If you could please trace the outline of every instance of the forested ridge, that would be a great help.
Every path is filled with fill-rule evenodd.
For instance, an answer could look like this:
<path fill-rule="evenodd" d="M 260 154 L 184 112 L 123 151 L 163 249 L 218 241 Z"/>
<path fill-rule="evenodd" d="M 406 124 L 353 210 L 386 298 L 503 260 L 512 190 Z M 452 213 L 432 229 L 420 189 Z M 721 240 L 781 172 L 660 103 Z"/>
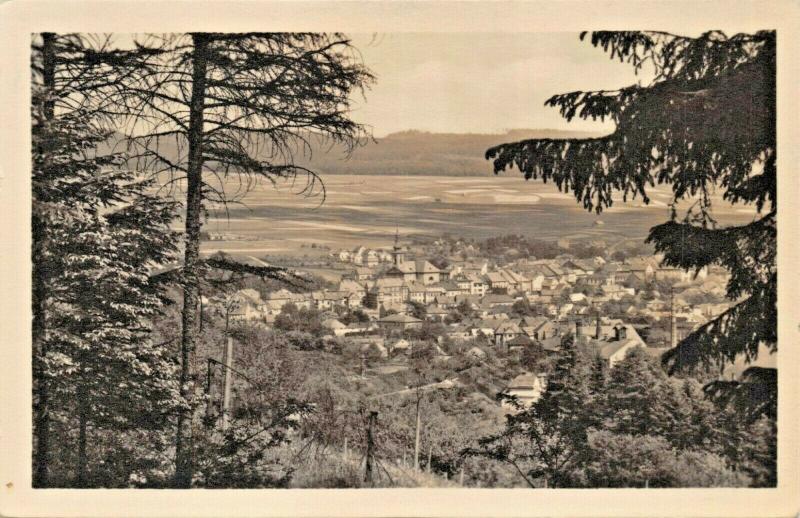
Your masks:
<path fill-rule="evenodd" d="M 339 146 L 319 142 L 313 138 L 309 138 L 310 154 L 297 160 L 323 174 L 452 176 L 489 176 L 483 154 L 486 148 L 514 139 L 546 138 L 585 138 L 597 135 L 592 133 L 555 130 L 515 129 L 504 133 L 490 134 L 432 133 L 415 130 L 410 130 L 377 137 L 354 150 L 347 156 Z M 165 156 L 178 157 L 181 152 L 175 142 L 165 140 L 162 144 Z M 119 147 L 122 136 L 118 135 L 107 145 Z"/>

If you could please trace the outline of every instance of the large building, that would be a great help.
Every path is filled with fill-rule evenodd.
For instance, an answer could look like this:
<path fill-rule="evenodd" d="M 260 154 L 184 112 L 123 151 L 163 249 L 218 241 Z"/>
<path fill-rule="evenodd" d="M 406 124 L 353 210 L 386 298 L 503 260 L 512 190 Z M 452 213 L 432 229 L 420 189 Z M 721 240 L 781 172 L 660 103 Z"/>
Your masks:
<path fill-rule="evenodd" d="M 393 314 L 377 320 L 380 327 L 389 331 L 396 330 L 402 331 L 402 330 L 418 328 L 422 325 L 422 321 L 410 315 L 400 314 Z"/>

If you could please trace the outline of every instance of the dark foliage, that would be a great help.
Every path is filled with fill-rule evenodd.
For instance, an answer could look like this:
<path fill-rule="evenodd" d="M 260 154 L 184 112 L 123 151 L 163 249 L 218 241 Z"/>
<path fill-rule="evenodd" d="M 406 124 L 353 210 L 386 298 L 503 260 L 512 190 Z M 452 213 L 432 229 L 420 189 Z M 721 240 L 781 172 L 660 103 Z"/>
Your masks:
<path fill-rule="evenodd" d="M 598 212 L 614 204 L 613 192 L 621 192 L 623 200 L 639 197 L 649 204 L 648 189 L 657 184 L 670 184 L 673 192 L 672 220 L 652 228 L 648 239 L 663 256 L 666 264 L 694 271 L 713 264 L 725 267 L 731 275 L 727 289 L 729 298 L 738 304 L 685 338 L 663 358 L 672 372 L 715 365 L 743 354 L 748 361 L 755 359 L 760 343 L 776 352 L 776 145 L 775 120 L 776 42 L 774 30 L 728 36 L 715 30 L 693 38 L 658 32 L 600 32 L 591 33 L 591 43 L 607 52 L 611 57 L 630 64 L 637 69 L 652 69 L 656 75 L 651 84 L 630 86 L 611 91 L 580 91 L 552 96 L 545 104 L 556 107 L 565 118 L 612 120 L 617 128 L 610 135 L 588 139 L 534 139 L 489 148 L 485 156 L 494 160 L 495 173 L 515 165 L 527 178 L 554 182 L 563 192 L 571 192 L 586 209 Z M 729 203 L 752 205 L 760 216 L 749 225 L 722 227 L 714 220 L 710 192 L 717 189 Z M 678 217 L 678 202 L 691 202 L 685 215 Z"/>

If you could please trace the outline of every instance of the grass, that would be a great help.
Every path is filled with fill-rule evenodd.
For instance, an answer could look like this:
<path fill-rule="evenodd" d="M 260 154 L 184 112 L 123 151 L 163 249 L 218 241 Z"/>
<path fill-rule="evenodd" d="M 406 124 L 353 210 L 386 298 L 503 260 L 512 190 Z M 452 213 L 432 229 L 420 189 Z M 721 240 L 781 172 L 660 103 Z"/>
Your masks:
<path fill-rule="evenodd" d="M 363 452 L 350 452 L 346 455 L 341 450 L 329 450 L 325 452 L 307 456 L 294 463 L 295 469 L 291 484 L 292 488 L 354 488 L 377 487 L 460 487 L 457 483 L 448 480 L 435 474 L 424 471 L 416 472 L 409 466 L 404 466 L 400 463 L 383 459 L 377 459 L 373 468 L 373 484 L 365 482 L 365 464 Z"/>

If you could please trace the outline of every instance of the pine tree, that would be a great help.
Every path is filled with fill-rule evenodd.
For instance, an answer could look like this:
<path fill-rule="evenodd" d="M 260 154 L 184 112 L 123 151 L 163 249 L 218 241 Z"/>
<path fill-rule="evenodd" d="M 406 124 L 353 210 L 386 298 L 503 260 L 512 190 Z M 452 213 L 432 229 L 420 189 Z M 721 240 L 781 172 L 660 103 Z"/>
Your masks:
<path fill-rule="evenodd" d="M 295 162 L 295 155 L 310 150 L 310 139 L 330 140 L 351 149 L 367 136 L 363 127 L 348 119 L 351 93 L 368 85 L 373 78 L 354 53 L 348 39 L 338 34 L 282 33 L 195 33 L 144 38 L 136 47 L 151 51 L 150 70 L 125 83 L 124 111 L 131 113 L 135 123 L 129 145 L 142 167 L 167 176 L 166 187 L 186 181 L 185 249 L 182 274 L 183 294 L 180 388 L 183 398 L 191 394 L 192 354 L 197 345 L 199 326 L 199 290 L 203 269 L 199 248 L 202 217 L 211 202 L 226 205 L 238 201 L 259 181 L 273 182 L 303 176 L 308 180 L 301 190 L 302 194 L 324 193 L 315 173 Z M 188 443 L 191 432 L 192 410 L 186 407 L 177 415 L 175 487 L 190 487 L 192 480 L 192 454 Z M 259 273 L 267 277 L 286 278 L 285 272 L 271 267 Z M 162 145 L 167 141 L 174 142 L 178 155 L 168 153 Z M 215 266 L 236 268 L 235 264 L 219 264 Z"/>
<path fill-rule="evenodd" d="M 651 83 L 644 86 L 635 85 L 611 91 L 579 91 L 553 96 L 545 104 L 558 108 L 567 121 L 574 118 L 610 120 L 617 126 L 611 135 L 587 139 L 539 139 L 501 145 L 487 150 L 487 158 L 494 159 L 495 173 L 515 165 L 528 178 L 551 180 L 564 192 L 571 192 L 586 209 L 600 212 L 613 204 L 612 193 L 621 191 L 623 200 L 638 197 L 649 204 L 648 190 L 658 183 L 672 185 L 673 197 L 671 220 L 651 228 L 648 239 L 663 256 L 666 264 L 696 271 L 716 264 L 731 272 L 726 294 L 736 304 L 696 330 L 663 357 L 672 372 L 716 367 L 741 355 L 749 362 L 756 358 L 760 346 L 777 351 L 776 178 L 775 31 L 729 36 L 715 30 L 694 38 L 653 31 L 639 32 L 592 32 L 591 43 L 609 53 L 610 57 L 631 64 L 637 71 L 651 66 L 656 75 Z M 736 226 L 720 226 L 712 215 L 711 192 L 718 187 L 728 203 L 753 206 L 759 215 L 750 224 Z M 775 395 L 774 375 L 754 375 L 748 380 Z M 692 201 L 686 213 L 678 215 L 678 203 Z"/>
<path fill-rule="evenodd" d="M 110 133 L 102 128 L 108 108 L 102 95 L 96 102 L 88 99 L 104 91 L 104 84 L 126 72 L 125 68 L 110 71 L 119 54 L 105 50 L 106 39 L 97 48 L 84 36 L 47 34 L 34 38 L 32 103 L 34 315 L 33 338 L 35 440 L 34 451 L 34 487 L 51 486 L 51 424 L 55 418 L 68 428 L 78 426 L 77 451 L 74 484 L 84 486 L 88 484 L 89 427 L 110 429 L 117 432 L 130 428 L 161 426 L 165 412 L 160 403 L 173 400 L 170 365 L 163 348 L 148 341 L 147 320 L 158 312 L 163 299 L 160 287 L 150 281 L 149 267 L 167 261 L 174 250 L 173 236 L 167 225 L 175 216 L 175 205 L 148 195 L 153 183 L 125 169 L 122 156 L 96 152 L 99 145 L 106 141 Z M 68 444 L 59 444 L 62 453 L 71 449 Z M 62 473 L 59 483 L 67 483 Z"/>
<path fill-rule="evenodd" d="M 506 416 L 506 425 L 502 432 L 482 438 L 479 448 L 466 450 L 469 454 L 487 457 L 510 464 L 531 487 L 536 487 L 537 480 L 544 481 L 548 487 L 579 487 L 585 484 L 583 468 L 588 452 L 588 434 L 590 429 L 599 425 L 599 414 L 594 407 L 600 402 L 594 358 L 576 344 L 572 336 L 567 334 L 562 340 L 561 349 L 552 373 L 547 382 L 547 389 L 539 400 L 528 408 L 523 408 L 512 398 L 499 394 L 501 399 L 509 402 L 517 410 Z"/>

